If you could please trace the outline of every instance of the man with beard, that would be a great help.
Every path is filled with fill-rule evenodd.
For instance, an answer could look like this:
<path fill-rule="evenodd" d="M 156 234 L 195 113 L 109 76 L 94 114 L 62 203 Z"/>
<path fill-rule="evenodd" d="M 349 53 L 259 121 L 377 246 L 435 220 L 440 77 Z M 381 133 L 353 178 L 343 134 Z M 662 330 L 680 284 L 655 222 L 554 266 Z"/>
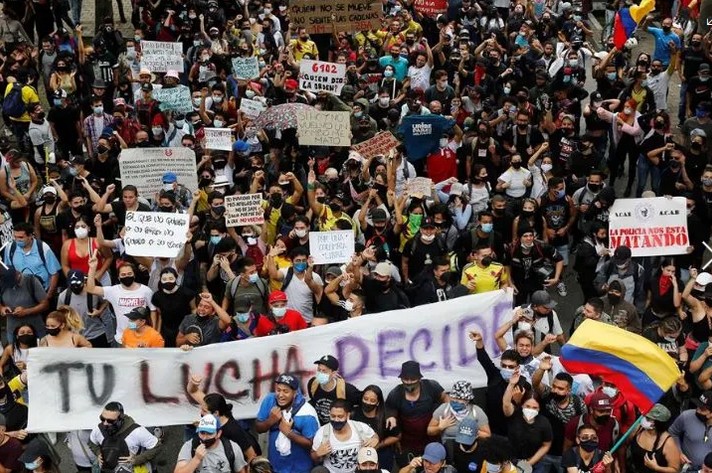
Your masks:
<path fill-rule="evenodd" d="M 238 444 L 224 437 L 220 422 L 216 416 L 209 414 L 202 417 L 197 428 L 197 437 L 184 443 L 179 453 L 174 473 L 192 473 L 197 470 L 206 473 L 224 473 L 226 464 L 230 466 L 229 472 L 233 473 L 244 472 L 247 464 L 241 449 Z"/>
<path fill-rule="evenodd" d="M 130 468 L 142 466 L 151 471 L 149 463 L 159 453 L 161 445 L 158 439 L 145 428 L 136 423 L 130 416 L 126 415 L 122 404 L 118 402 L 108 402 L 100 415 L 100 424 L 92 430 L 89 439 L 89 447 L 96 456 L 102 458 L 101 469 L 102 473 L 113 472 L 119 464 L 126 465 Z"/>
<path fill-rule="evenodd" d="M 268 458 L 272 464 L 274 472 L 283 473 L 308 473 L 314 465 L 310 455 L 312 447 L 312 442 L 319 427 L 319 422 L 315 409 L 306 400 L 299 390 L 299 382 L 297 378 L 288 374 L 281 374 L 275 381 L 274 393 L 270 393 L 262 400 L 254 427 L 258 433 L 269 432 L 268 443 Z"/>

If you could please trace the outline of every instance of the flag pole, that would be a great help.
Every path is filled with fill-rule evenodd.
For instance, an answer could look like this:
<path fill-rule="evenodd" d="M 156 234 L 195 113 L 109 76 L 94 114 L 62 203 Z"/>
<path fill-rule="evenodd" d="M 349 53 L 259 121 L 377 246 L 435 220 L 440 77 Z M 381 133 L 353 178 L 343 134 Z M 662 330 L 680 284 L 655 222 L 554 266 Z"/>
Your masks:
<path fill-rule="evenodd" d="M 614 454 L 616 450 L 622 446 L 632 432 L 634 432 L 642 421 L 646 414 L 641 414 L 635 421 L 627 431 L 618 439 L 610 450 L 610 454 Z"/>

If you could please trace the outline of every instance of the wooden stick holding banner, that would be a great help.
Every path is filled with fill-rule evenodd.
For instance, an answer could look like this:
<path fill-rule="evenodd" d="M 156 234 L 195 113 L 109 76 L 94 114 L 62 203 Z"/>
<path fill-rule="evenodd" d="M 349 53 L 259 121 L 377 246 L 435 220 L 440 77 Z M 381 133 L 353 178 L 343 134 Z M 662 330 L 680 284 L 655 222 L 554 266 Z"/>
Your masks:
<path fill-rule="evenodd" d="M 8 270 L 9 269 L 7 265 L 3 262 L 1 258 L 0 259 L 0 265 L 6 270 Z M 7 242 L 1 246 L 0 249 L 0 254 L 1 256 L 2 252 L 9 243 L 10 242 Z"/>
<path fill-rule="evenodd" d="M 702 268 L 702 270 L 704 270 L 712 264 L 712 259 L 710 259 Z M 712 249 L 707 243 L 703 241 L 702 243 L 705 247 L 706 249 L 712 253 Z"/>

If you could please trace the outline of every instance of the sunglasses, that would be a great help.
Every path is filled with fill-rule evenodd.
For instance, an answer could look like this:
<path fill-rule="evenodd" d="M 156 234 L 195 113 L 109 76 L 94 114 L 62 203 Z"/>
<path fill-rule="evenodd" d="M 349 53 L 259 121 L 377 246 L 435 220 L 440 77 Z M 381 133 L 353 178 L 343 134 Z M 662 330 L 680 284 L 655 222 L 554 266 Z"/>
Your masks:
<path fill-rule="evenodd" d="M 114 419 L 112 419 L 106 418 L 100 415 L 99 418 L 102 423 L 114 424 L 115 423 L 119 420 L 118 418 Z"/>

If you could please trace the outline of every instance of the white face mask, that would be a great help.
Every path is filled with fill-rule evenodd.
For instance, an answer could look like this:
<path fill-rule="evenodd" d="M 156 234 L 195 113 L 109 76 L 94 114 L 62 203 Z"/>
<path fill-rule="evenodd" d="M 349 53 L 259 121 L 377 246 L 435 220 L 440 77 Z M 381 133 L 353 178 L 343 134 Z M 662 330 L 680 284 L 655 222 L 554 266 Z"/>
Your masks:
<path fill-rule="evenodd" d="M 223 100 L 223 96 L 213 95 L 213 102 L 218 104 L 222 102 Z"/>
<path fill-rule="evenodd" d="M 219 120 L 214 120 L 214 125 L 216 128 L 220 128 L 223 127 L 224 123 L 223 121 Z"/>
<path fill-rule="evenodd" d="M 152 130 L 152 132 L 154 136 L 158 136 L 163 134 L 163 130 L 162 127 L 153 127 Z"/>
<path fill-rule="evenodd" d="M 173 184 L 171 183 L 164 183 L 163 186 L 163 190 L 166 191 L 172 191 L 173 189 Z"/>
<path fill-rule="evenodd" d="M 304 238 L 307 234 L 307 230 L 305 229 L 303 230 L 295 230 L 295 235 L 299 238 Z"/>
<path fill-rule="evenodd" d="M 551 171 L 554 165 L 546 163 L 541 165 L 541 170 L 546 173 Z"/>
<path fill-rule="evenodd" d="M 390 98 L 388 97 L 380 97 L 379 100 L 379 104 L 384 107 L 387 107 L 390 103 Z"/>
<path fill-rule="evenodd" d="M 88 229 L 84 227 L 77 227 L 79 228 L 75 228 L 75 234 L 77 238 L 82 239 L 86 238 L 88 235 Z"/>
<path fill-rule="evenodd" d="M 521 330 L 529 331 L 533 328 L 532 327 L 531 323 L 526 322 L 522 322 L 518 324 L 518 328 Z"/>
<path fill-rule="evenodd" d="M 608 386 L 604 386 L 603 388 L 602 386 L 602 392 L 611 398 L 614 398 L 617 394 L 618 392 L 617 388 Z"/>
<path fill-rule="evenodd" d="M 255 92 L 252 90 L 246 90 L 245 94 L 248 99 L 252 99 L 255 95 Z"/>
<path fill-rule="evenodd" d="M 629 107 L 625 107 L 624 109 L 624 113 L 627 115 L 631 115 L 633 113 L 633 109 Z"/>
<path fill-rule="evenodd" d="M 444 138 L 441 138 L 439 142 L 440 148 L 446 148 L 448 144 L 448 139 Z"/>
<path fill-rule="evenodd" d="M 199 107 L 201 103 L 201 98 L 193 98 L 192 102 L 193 102 L 194 107 Z"/>
<path fill-rule="evenodd" d="M 538 415 L 539 411 L 537 409 L 527 408 L 523 408 L 522 411 L 523 415 L 525 419 L 530 421 L 534 419 Z"/>
<path fill-rule="evenodd" d="M 184 127 L 185 125 L 185 120 L 176 120 L 176 127 L 180 129 Z"/>
<path fill-rule="evenodd" d="M 640 424 L 643 429 L 648 430 L 652 430 L 654 427 L 654 422 L 646 418 L 643 418 Z"/>
<path fill-rule="evenodd" d="M 435 237 L 435 235 L 426 235 L 422 234 L 421 237 L 422 241 L 428 243 L 434 241 Z"/>

